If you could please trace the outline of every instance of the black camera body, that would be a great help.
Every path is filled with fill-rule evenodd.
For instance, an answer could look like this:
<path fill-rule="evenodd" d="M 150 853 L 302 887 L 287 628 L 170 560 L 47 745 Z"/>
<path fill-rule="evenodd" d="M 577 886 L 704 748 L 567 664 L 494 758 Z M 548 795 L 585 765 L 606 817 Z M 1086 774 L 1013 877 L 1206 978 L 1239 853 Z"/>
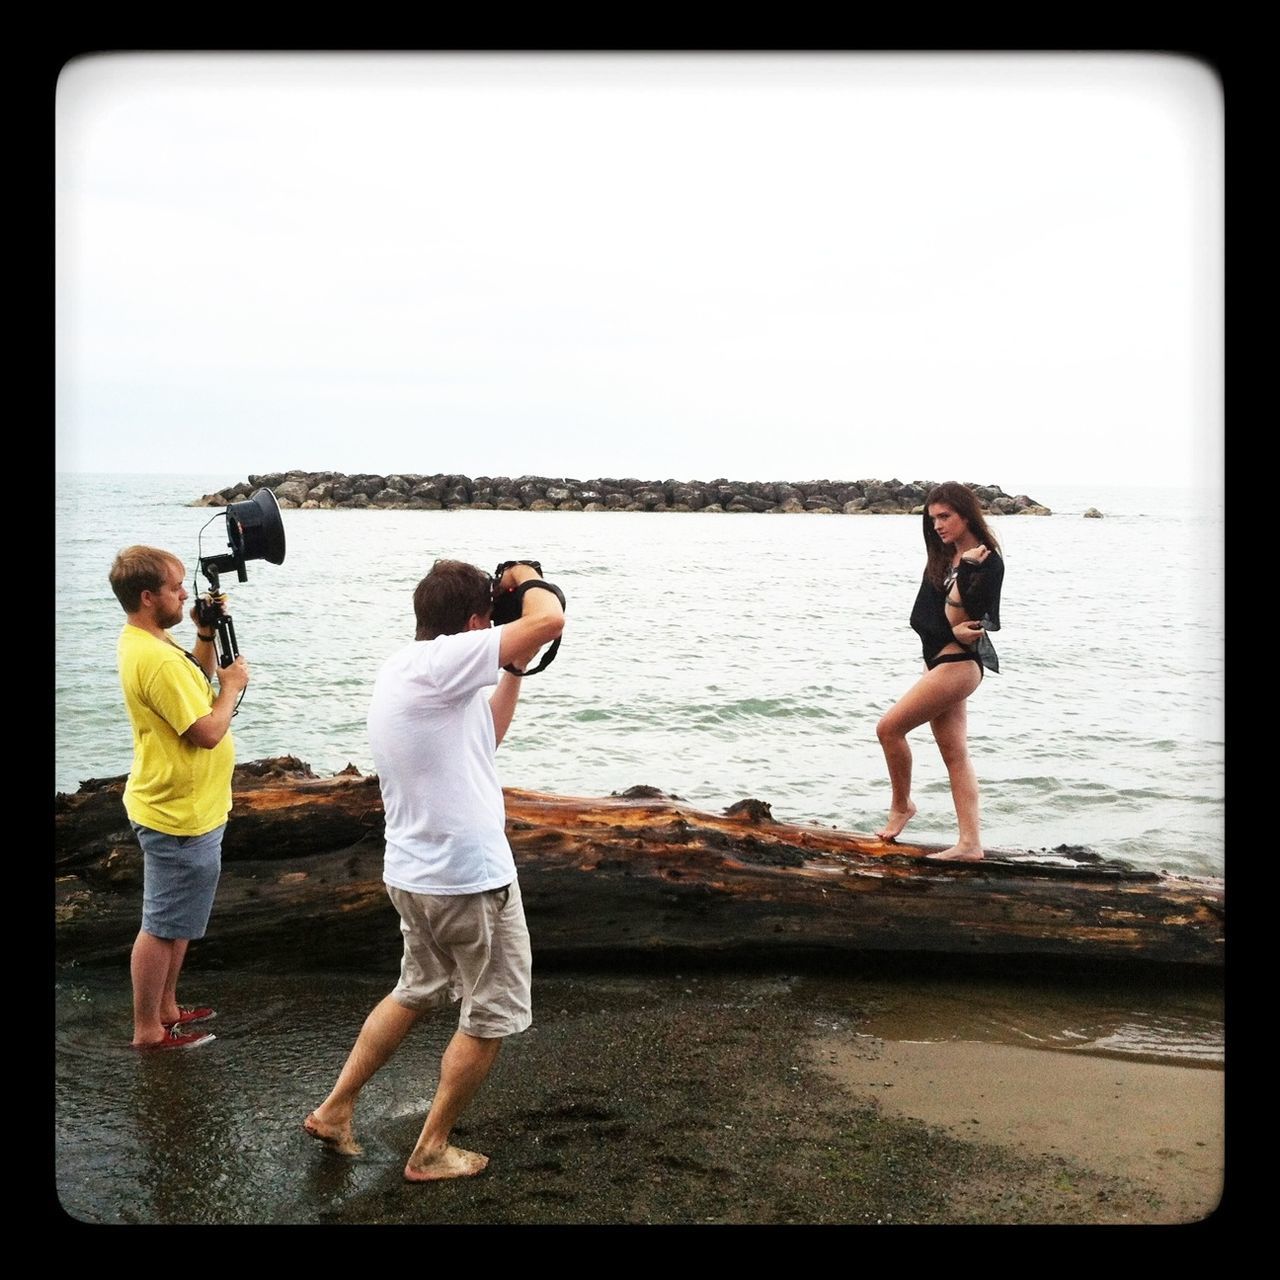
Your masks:
<path fill-rule="evenodd" d="M 492 578 L 492 601 L 491 620 L 494 625 L 499 626 L 516 620 L 522 615 L 524 595 L 531 589 L 549 589 L 559 600 L 563 610 L 566 606 L 566 599 L 562 590 L 554 584 L 542 579 L 542 565 L 536 560 L 511 560 L 502 562 L 497 567 Z M 517 564 L 525 565 L 537 572 L 538 578 L 525 581 L 514 588 L 502 589 L 501 582 L 506 570 Z M 537 666 L 523 672 L 508 664 L 504 669 L 517 676 L 535 674 L 545 668 L 555 657 L 560 644 L 560 638 L 556 637 Z"/>
<path fill-rule="evenodd" d="M 494 625 L 503 625 L 519 618 L 522 611 L 523 592 L 519 588 L 503 589 L 501 583 L 503 576 L 507 569 L 519 564 L 533 568 L 541 579 L 542 571 L 541 563 L 533 560 L 510 560 L 499 563 L 492 577 L 492 610 L 491 617 Z"/>

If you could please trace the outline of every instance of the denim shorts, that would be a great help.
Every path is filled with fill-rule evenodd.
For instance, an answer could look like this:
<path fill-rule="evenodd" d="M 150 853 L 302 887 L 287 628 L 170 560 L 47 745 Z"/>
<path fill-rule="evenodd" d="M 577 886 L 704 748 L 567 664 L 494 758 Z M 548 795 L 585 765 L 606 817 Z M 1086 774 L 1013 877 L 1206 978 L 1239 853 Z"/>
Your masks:
<path fill-rule="evenodd" d="M 194 940 L 203 937 L 207 927 L 220 874 L 221 846 L 226 824 L 200 836 L 175 836 L 130 822 L 144 854 L 144 894 L 142 930 L 157 938 Z"/>

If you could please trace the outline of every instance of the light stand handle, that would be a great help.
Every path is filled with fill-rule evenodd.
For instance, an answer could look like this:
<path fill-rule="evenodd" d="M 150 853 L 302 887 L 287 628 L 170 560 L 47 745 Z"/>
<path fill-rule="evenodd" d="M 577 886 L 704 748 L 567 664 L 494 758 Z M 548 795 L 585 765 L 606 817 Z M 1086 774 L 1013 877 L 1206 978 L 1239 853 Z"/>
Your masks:
<path fill-rule="evenodd" d="M 219 667 L 224 669 L 230 666 L 239 655 L 233 621 L 229 616 L 224 616 L 216 623 L 217 633 L 217 641 L 218 663 Z"/>
<path fill-rule="evenodd" d="M 220 566 L 218 561 L 212 558 L 201 560 L 201 569 L 210 583 L 210 598 L 219 607 L 219 616 L 215 622 L 216 632 L 218 663 L 219 667 L 224 669 L 232 664 L 239 655 L 232 618 L 223 611 L 224 596 L 219 587 L 219 578 Z"/>

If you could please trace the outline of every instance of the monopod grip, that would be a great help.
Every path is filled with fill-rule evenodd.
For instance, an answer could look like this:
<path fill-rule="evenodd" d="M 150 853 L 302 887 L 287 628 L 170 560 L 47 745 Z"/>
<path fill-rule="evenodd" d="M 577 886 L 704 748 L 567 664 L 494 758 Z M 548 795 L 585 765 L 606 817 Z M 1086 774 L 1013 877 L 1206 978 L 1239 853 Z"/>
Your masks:
<path fill-rule="evenodd" d="M 217 640 L 218 662 L 220 668 L 229 667 L 239 655 L 236 640 L 233 621 L 229 616 L 223 615 L 217 623 Z"/>

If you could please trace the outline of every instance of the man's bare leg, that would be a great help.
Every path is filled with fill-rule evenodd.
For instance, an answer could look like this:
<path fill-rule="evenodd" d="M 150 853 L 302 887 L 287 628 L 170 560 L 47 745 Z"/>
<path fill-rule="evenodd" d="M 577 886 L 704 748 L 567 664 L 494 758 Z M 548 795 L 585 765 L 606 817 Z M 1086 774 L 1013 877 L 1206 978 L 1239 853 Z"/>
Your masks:
<path fill-rule="evenodd" d="M 173 964 L 174 941 L 157 937 L 140 929 L 131 952 L 131 976 L 133 991 L 134 1030 L 132 1044 L 136 1046 L 158 1044 L 168 1034 L 161 1022 L 162 1003 L 170 989 L 168 985 Z M 184 957 L 187 943 L 183 940 L 181 944 Z M 182 968 L 180 958 L 176 969 Z M 172 980 L 176 983 L 176 971 Z"/>
<path fill-rule="evenodd" d="M 173 1024 L 177 1020 L 181 1012 L 177 1001 L 176 990 L 179 978 L 186 956 L 189 943 L 187 939 L 176 939 L 172 941 L 168 971 L 159 1006 L 161 1022 Z"/>
<path fill-rule="evenodd" d="M 423 1011 L 400 1004 L 393 996 L 388 995 L 369 1014 L 331 1093 L 304 1121 L 304 1129 L 338 1154 L 352 1156 L 362 1155 L 362 1148 L 354 1139 L 352 1122 L 355 1104 L 360 1091 L 367 1082 L 390 1058 Z"/>
<path fill-rule="evenodd" d="M 488 1156 L 450 1146 L 448 1139 L 456 1121 L 487 1077 L 501 1047 L 502 1038 L 484 1039 L 459 1031 L 454 1034 L 442 1058 L 440 1082 L 420 1137 L 405 1167 L 404 1176 L 409 1181 L 427 1181 L 470 1176 L 480 1173 L 488 1165 Z"/>

